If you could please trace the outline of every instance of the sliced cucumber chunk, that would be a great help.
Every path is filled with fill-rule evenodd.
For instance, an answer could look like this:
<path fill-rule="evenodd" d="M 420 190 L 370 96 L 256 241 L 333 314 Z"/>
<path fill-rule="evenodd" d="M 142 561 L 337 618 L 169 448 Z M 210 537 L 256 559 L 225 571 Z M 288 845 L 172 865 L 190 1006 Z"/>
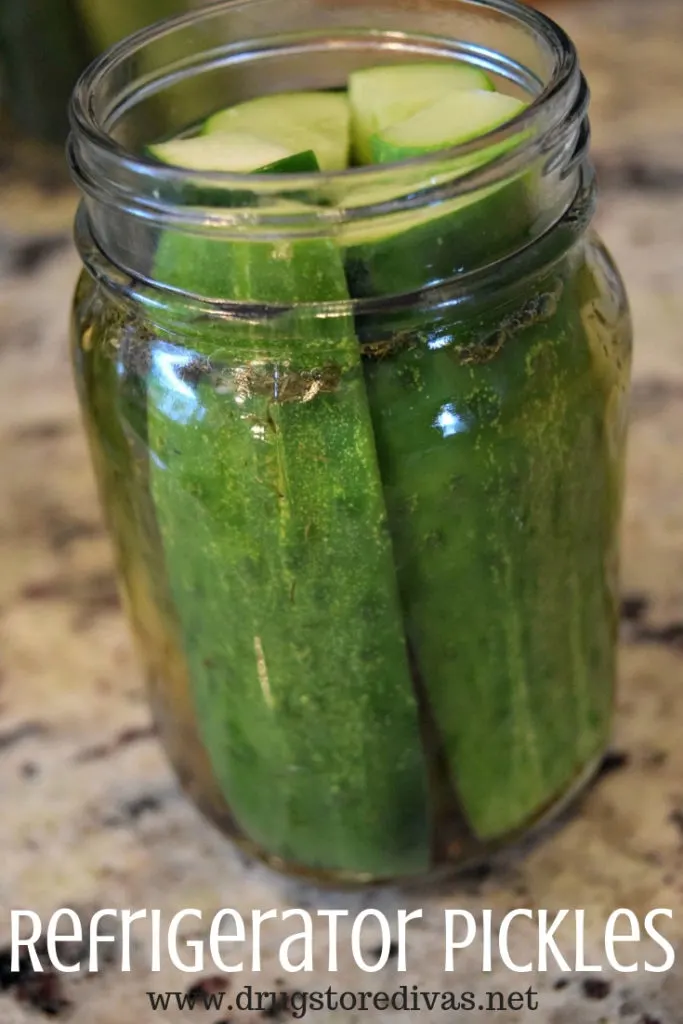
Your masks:
<path fill-rule="evenodd" d="M 265 174 L 292 174 L 314 172 L 321 170 L 313 150 L 290 154 L 286 148 L 255 136 L 236 133 L 226 133 L 218 135 L 176 139 L 149 147 L 148 153 L 157 160 L 181 168 L 198 172 L 254 173 Z M 215 188 L 184 183 L 178 186 L 174 184 L 163 186 L 164 197 L 187 205 L 225 207 L 258 205 L 258 195 L 250 188 L 236 189 Z"/>
<path fill-rule="evenodd" d="M 204 134 L 211 136 L 217 133 L 230 132 L 252 133 L 284 147 L 291 153 L 313 150 L 322 171 L 331 172 L 345 170 L 349 163 L 351 114 L 347 95 L 342 93 L 306 91 L 263 96 L 226 109 L 209 118 L 204 127 Z"/>
<path fill-rule="evenodd" d="M 533 218 L 533 189 L 527 174 L 518 174 L 485 189 L 414 210 L 345 225 L 338 236 L 344 248 L 350 289 L 353 298 L 383 296 L 413 291 L 500 258 L 513 247 L 525 243 Z M 525 108 L 524 102 L 492 91 L 464 89 L 451 94 L 370 139 L 377 163 L 391 162 L 442 149 L 487 132 L 493 122 L 502 123 Z M 520 142 L 520 134 L 462 159 L 462 173 L 467 173 L 497 158 Z M 378 187 L 368 190 L 368 203 L 385 202 L 392 198 Z M 432 175 L 430 184 L 451 179 L 458 169 L 449 164 L 449 171 Z"/>
<path fill-rule="evenodd" d="M 290 159 L 293 155 L 291 150 L 279 143 L 248 134 L 235 132 L 219 135 L 177 139 L 150 147 L 150 154 L 161 162 L 178 167 L 196 171 L 246 173 Z"/>
<path fill-rule="evenodd" d="M 351 295 L 355 298 L 385 296 L 414 291 L 472 270 L 483 264 L 495 262 L 516 247 L 520 247 L 530 240 L 536 202 L 532 180 L 527 173 L 517 173 L 498 183 L 479 190 L 416 209 L 346 224 L 339 230 L 338 239 L 346 254 L 346 265 Z M 463 174 L 495 159 L 518 142 L 517 137 L 463 159 Z M 356 194 L 357 204 L 361 199 L 371 205 L 389 201 L 392 197 L 384 188 L 367 189 L 367 196 Z M 457 169 L 452 166 L 447 174 L 432 176 L 430 183 L 446 182 L 452 179 Z"/>
<path fill-rule="evenodd" d="M 396 162 L 431 152 L 443 150 L 485 135 L 514 118 L 524 110 L 527 104 L 523 101 L 499 92 L 478 89 L 453 91 L 414 114 L 376 133 L 370 141 L 373 162 L 378 163 Z"/>
<path fill-rule="evenodd" d="M 493 90 L 493 83 L 482 70 L 463 63 L 440 63 L 434 62 L 367 68 L 354 73 L 349 78 L 348 88 L 352 118 L 352 140 L 354 157 L 357 163 L 366 164 L 373 162 L 371 139 L 391 125 L 411 117 L 423 108 L 456 91 L 467 90 Z"/>

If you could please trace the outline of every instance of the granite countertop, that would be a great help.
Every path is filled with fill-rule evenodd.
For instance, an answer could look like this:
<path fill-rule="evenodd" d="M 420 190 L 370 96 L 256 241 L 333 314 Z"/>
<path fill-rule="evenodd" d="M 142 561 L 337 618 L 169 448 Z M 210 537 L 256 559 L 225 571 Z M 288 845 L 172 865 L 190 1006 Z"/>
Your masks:
<path fill-rule="evenodd" d="M 179 793 L 150 724 L 139 671 L 120 610 L 67 361 L 67 313 L 78 262 L 69 237 L 74 195 L 48 177 L 36 187 L 14 172 L 9 161 L 0 184 L 0 764 L 0 1022 L 18 1024 L 60 1015 L 76 1024 L 148 1023 L 158 1018 L 146 1001 L 145 990 L 185 989 L 203 976 L 183 976 L 169 966 L 151 980 L 134 958 L 130 974 L 110 968 L 93 977 L 11 977 L 4 953 L 9 937 L 8 908 L 31 908 L 46 917 L 58 907 L 75 907 L 86 916 L 99 907 L 159 908 L 167 916 L 191 906 L 209 915 L 221 907 L 250 908 L 404 906 L 409 898 L 389 890 L 361 895 L 323 894 L 274 876 L 259 866 L 244 864 Z M 613 750 L 577 814 L 524 859 L 481 871 L 443 890 L 408 901 L 424 908 L 424 924 L 411 948 L 411 972 L 400 978 L 393 962 L 379 975 L 360 976 L 343 954 L 339 976 L 291 977 L 303 988 L 394 989 L 401 981 L 434 989 L 538 989 L 540 1011 L 497 1014 L 500 1024 L 538 1019 L 557 1024 L 678 1024 L 683 1021 L 683 971 L 558 978 L 558 972 L 518 979 L 501 969 L 483 979 L 476 959 L 463 954 L 456 979 L 442 975 L 442 908 L 585 908 L 589 911 L 588 957 L 598 942 L 597 925 L 615 908 L 673 908 L 668 937 L 677 943 L 683 936 L 683 469 L 683 66 L 683 6 L 679 0 L 556 0 L 551 9 L 577 41 L 593 90 L 594 149 L 603 191 L 598 224 L 628 282 L 637 338 L 624 544 L 623 633 L 619 711 Z M 268 945 L 260 976 L 240 978 L 264 989 L 280 988 L 282 974 Z M 194 1019 L 188 1012 L 168 1011 L 169 1022 Z M 235 1013 L 233 1024 L 259 1019 L 259 1014 Z M 340 1010 L 333 1018 L 347 1024 L 361 1018 Z M 198 1012 L 210 1024 L 226 1015 Z"/>

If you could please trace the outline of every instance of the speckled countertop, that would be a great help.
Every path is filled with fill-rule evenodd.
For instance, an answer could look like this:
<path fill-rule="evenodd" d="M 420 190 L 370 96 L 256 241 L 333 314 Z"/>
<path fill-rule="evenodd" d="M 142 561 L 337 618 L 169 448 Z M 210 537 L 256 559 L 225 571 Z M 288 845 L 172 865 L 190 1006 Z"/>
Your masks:
<path fill-rule="evenodd" d="M 0 184 L 0 839 L 0 1022 L 22 1024 L 56 1013 L 78 1024 L 149 1024 L 158 1018 L 144 998 L 146 989 L 183 989 L 198 981 L 167 968 L 152 980 L 135 958 L 129 975 L 112 968 L 90 978 L 74 976 L 60 982 L 10 977 L 3 951 L 9 937 L 7 909 L 26 906 L 46 915 L 62 905 L 89 913 L 100 907 L 157 907 L 169 916 L 182 907 L 197 907 L 208 916 L 220 907 L 343 907 L 406 905 L 406 897 L 390 891 L 363 896 L 319 895 L 240 861 L 179 793 L 149 724 L 141 681 L 119 605 L 78 417 L 67 358 L 66 315 L 78 264 L 68 234 L 75 198 L 50 180 L 31 187 L 14 173 L 9 161 Z M 578 43 L 593 90 L 594 147 L 602 185 L 599 225 L 623 272 L 631 295 L 637 339 L 624 551 L 624 602 L 620 705 L 613 752 L 577 815 L 522 861 L 488 871 L 408 904 L 424 907 L 424 922 L 410 948 L 410 973 L 400 978 L 392 962 L 379 976 L 361 976 L 342 953 L 340 976 L 293 977 L 302 988 L 394 989 L 401 981 L 435 989 L 538 989 L 538 1012 L 497 1013 L 500 1024 L 544 1019 L 553 1024 L 682 1024 L 683 967 L 666 974 L 604 975 L 593 985 L 573 976 L 559 986 L 557 973 L 516 978 L 500 969 L 484 979 L 474 958 L 461 957 L 457 979 L 442 975 L 441 908 L 580 907 L 589 910 L 588 955 L 610 910 L 626 906 L 641 914 L 656 906 L 674 909 L 669 938 L 683 939 L 683 265 L 683 4 L 678 0 L 560 0 L 551 7 Z M 259 979 L 241 977 L 265 989 L 279 987 L 281 975 L 268 945 Z M 167 1021 L 227 1019 L 225 1013 L 168 1011 Z M 258 1018 L 258 1014 L 230 1013 L 234 1024 Z M 333 1019 L 350 1024 L 355 1015 L 339 1011 Z"/>

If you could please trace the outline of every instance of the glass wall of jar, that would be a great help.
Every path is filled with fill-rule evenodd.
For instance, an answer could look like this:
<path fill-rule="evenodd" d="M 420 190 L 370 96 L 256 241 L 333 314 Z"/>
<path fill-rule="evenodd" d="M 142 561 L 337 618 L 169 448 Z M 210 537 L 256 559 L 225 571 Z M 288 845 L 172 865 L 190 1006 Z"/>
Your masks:
<path fill-rule="evenodd" d="M 541 14 L 507 0 L 372 0 L 254 0 L 217 5 L 133 37 L 88 71 L 75 93 L 70 158 L 84 196 L 76 231 L 85 266 L 74 308 L 72 354 L 95 470 L 117 557 L 125 602 L 149 677 L 152 704 L 171 760 L 190 795 L 238 844 L 279 868 L 334 882 L 421 878 L 473 862 L 554 815 L 594 772 L 609 739 L 614 695 L 619 539 L 631 342 L 628 308 L 619 275 L 591 226 L 595 193 L 588 153 L 587 90 L 570 40 Z M 280 90 L 338 88 L 357 67 L 418 59 L 469 60 L 532 101 L 523 115 L 484 140 L 386 167 L 291 175 L 195 173 L 158 165 L 145 155 L 147 145 L 199 123 L 225 103 Z"/>

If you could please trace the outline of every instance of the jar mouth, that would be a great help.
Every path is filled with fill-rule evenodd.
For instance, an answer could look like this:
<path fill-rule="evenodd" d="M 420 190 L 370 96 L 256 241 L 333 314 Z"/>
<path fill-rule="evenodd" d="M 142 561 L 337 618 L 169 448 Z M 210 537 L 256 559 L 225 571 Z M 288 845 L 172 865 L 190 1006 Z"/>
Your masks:
<path fill-rule="evenodd" d="M 588 91 L 580 74 L 575 48 L 562 29 L 542 13 L 513 0 L 447 0 L 445 9 L 508 22 L 543 48 L 542 69 L 480 43 L 474 38 L 451 38 L 440 34 L 382 28 L 353 27 L 345 24 L 227 40 L 219 45 L 207 45 L 225 25 L 243 16 L 253 22 L 274 0 L 223 0 L 202 9 L 157 23 L 114 46 L 86 70 L 75 88 L 70 111 L 72 132 L 67 149 L 72 172 L 81 189 L 93 199 L 160 222 L 170 219 L 177 228 L 189 225 L 200 232 L 214 232 L 219 228 L 253 230 L 255 219 L 266 232 L 323 233 L 336 223 L 384 217 L 486 188 L 522 171 L 539 158 L 552 161 L 554 152 L 565 153 L 567 174 L 573 167 L 566 154 L 568 142 L 577 142 L 588 105 Z M 250 63 L 256 67 L 287 59 L 309 60 L 322 53 L 341 53 L 345 50 L 395 56 L 413 55 L 413 59 L 446 58 L 464 60 L 508 80 L 532 98 L 527 107 L 512 120 L 485 135 L 447 149 L 380 166 L 352 167 L 343 171 L 284 174 L 200 172 L 160 164 L 131 145 L 119 129 L 137 106 L 151 101 L 171 85 L 190 81 L 194 76 Z M 184 184 L 226 193 L 244 188 L 247 180 L 256 206 L 236 209 L 224 201 L 199 209 L 168 200 Z M 273 202 L 304 196 L 307 210 L 273 209 Z M 197 48 L 164 64 L 155 56 L 166 48 L 180 53 L 194 42 Z M 139 74 L 145 55 L 153 51 L 157 65 L 152 72 Z M 496 155 L 467 167 L 467 159 L 489 150 Z M 401 24 L 401 7 L 394 16 Z"/>
<path fill-rule="evenodd" d="M 427 309 L 436 320 L 447 314 L 447 336 L 451 331 L 457 310 L 464 318 L 491 308 L 491 303 L 503 304 L 511 293 L 517 292 L 542 272 L 548 273 L 584 235 L 593 219 L 596 198 L 594 173 L 591 167 L 581 167 L 579 174 L 579 186 L 559 222 L 547 225 L 537 238 L 493 263 L 470 269 L 454 278 L 432 282 L 412 291 L 333 301 L 295 303 L 309 317 L 331 320 L 380 316 L 402 318 Z M 91 275 L 110 294 L 125 305 L 132 303 L 144 311 L 150 322 L 154 322 L 160 310 L 167 330 L 182 330 L 188 323 L 201 324 L 217 319 L 259 322 L 291 311 L 293 305 L 253 300 L 224 300 L 171 287 L 144 273 L 126 271 L 120 264 L 114 264 L 102 251 L 85 210 L 81 207 L 76 216 L 76 240 L 84 263 Z M 169 305 L 169 295 L 183 300 Z M 432 338 L 431 347 L 439 347 Z"/>

